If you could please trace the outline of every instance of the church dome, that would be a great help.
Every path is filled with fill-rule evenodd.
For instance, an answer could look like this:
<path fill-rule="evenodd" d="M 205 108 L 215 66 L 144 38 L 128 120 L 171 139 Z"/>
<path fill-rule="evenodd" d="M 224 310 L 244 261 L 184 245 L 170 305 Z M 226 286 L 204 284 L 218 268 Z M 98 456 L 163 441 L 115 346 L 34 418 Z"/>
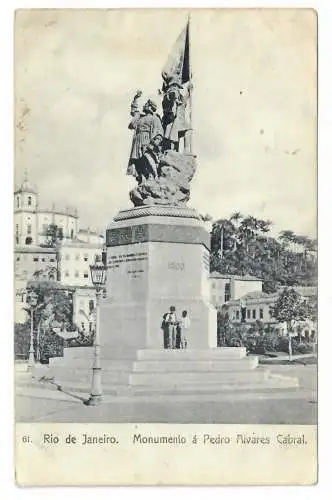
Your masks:
<path fill-rule="evenodd" d="M 27 172 L 25 172 L 24 179 L 21 185 L 21 186 L 15 188 L 15 190 L 14 194 L 19 193 L 25 192 L 27 193 L 38 194 L 37 188 L 29 182 L 27 174 Z"/>

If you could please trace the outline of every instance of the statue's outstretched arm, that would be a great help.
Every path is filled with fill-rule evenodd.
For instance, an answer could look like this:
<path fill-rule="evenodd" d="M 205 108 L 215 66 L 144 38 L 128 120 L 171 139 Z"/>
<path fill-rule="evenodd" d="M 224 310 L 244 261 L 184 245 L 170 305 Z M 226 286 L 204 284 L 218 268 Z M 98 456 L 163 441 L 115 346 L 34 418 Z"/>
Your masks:
<path fill-rule="evenodd" d="M 137 124 L 137 122 L 141 115 L 139 108 L 138 101 L 142 94 L 142 91 L 138 90 L 135 95 L 131 104 L 131 109 L 130 114 L 132 117 L 132 119 L 129 124 L 128 128 L 131 129 L 135 129 Z"/>

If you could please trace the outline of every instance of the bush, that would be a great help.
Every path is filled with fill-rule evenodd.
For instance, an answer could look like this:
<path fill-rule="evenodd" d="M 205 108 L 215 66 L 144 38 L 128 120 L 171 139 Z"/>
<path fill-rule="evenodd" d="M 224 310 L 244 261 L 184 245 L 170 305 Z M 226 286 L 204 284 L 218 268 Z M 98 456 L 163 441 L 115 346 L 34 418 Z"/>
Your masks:
<path fill-rule="evenodd" d="M 89 347 L 93 346 L 94 340 L 94 333 L 87 335 L 81 335 L 77 338 L 65 341 L 65 347 Z"/>
<path fill-rule="evenodd" d="M 264 354 L 267 352 L 272 352 L 276 351 L 277 342 L 277 338 L 270 334 L 271 335 L 253 336 L 249 336 L 244 340 L 244 344 L 248 352 L 255 354 Z"/>
<path fill-rule="evenodd" d="M 313 352 L 313 346 L 310 344 L 306 342 L 300 341 L 296 337 L 292 337 L 291 339 L 292 349 L 292 353 L 295 354 L 309 354 Z M 288 353 L 289 351 L 289 342 L 288 337 L 281 337 L 278 339 L 278 343 L 277 350 Z"/>
<path fill-rule="evenodd" d="M 49 358 L 58 357 L 63 357 L 64 347 L 64 339 L 63 339 L 51 330 L 47 331 L 42 337 L 40 343 L 40 363 L 49 363 Z"/>
<path fill-rule="evenodd" d="M 305 342 L 301 342 L 296 345 L 295 344 L 294 354 L 309 354 L 313 353 L 313 346 L 308 343 Z"/>
<path fill-rule="evenodd" d="M 14 324 L 14 353 L 15 359 L 28 359 L 29 354 L 30 338 L 30 323 L 26 323 L 22 324 Z"/>
<path fill-rule="evenodd" d="M 288 337 L 279 337 L 277 343 L 277 349 L 278 351 L 288 353 L 289 351 L 289 342 Z M 292 340 L 292 348 L 293 348 L 295 343 L 293 339 Z"/>
<path fill-rule="evenodd" d="M 243 345 L 243 343 L 240 338 L 236 337 L 232 337 L 234 338 L 229 339 L 227 343 L 227 346 L 230 347 L 242 347 Z"/>

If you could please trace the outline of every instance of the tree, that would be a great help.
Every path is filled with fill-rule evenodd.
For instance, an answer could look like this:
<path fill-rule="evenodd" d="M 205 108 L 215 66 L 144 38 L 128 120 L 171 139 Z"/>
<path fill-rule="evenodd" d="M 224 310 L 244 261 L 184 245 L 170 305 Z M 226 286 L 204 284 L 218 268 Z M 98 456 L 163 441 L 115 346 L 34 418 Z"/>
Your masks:
<path fill-rule="evenodd" d="M 232 333 L 232 327 L 230 321 L 229 315 L 227 312 L 221 311 L 223 312 L 218 311 L 217 314 L 217 343 L 218 347 L 225 345 L 228 345 L 228 343 L 231 337 Z"/>
<path fill-rule="evenodd" d="M 49 224 L 45 232 L 46 240 L 43 246 L 50 247 L 56 247 L 58 243 L 62 241 L 63 239 L 63 231 L 62 227 L 58 227 L 57 225 L 52 223 L 53 224 Z"/>
<path fill-rule="evenodd" d="M 277 240 L 268 234 L 273 223 L 269 220 L 263 220 L 250 215 L 246 216 L 236 211 L 227 219 L 218 219 L 213 224 L 211 236 L 210 270 L 226 274 L 244 275 L 248 274 L 263 279 L 263 291 L 268 293 L 275 292 L 281 286 L 316 285 L 317 279 L 317 260 L 316 256 L 317 242 L 305 236 L 299 236 L 290 230 L 281 231 Z"/>
<path fill-rule="evenodd" d="M 61 325 L 63 329 L 70 329 L 72 326 L 72 300 L 66 289 L 60 288 L 57 283 L 50 281 L 37 281 L 28 284 L 28 291 L 32 290 L 36 293 L 38 298 L 36 307 L 34 309 L 34 322 L 37 331 L 35 344 L 36 346 L 37 360 L 41 358 L 41 353 L 46 346 L 48 336 L 52 330 L 52 326 L 55 322 Z"/>
<path fill-rule="evenodd" d="M 33 278 L 38 281 L 43 280 L 55 280 L 56 278 L 57 272 L 57 268 L 54 266 L 48 266 L 44 269 L 40 269 L 36 270 L 33 274 Z"/>
<path fill-rule="evenodd" d="M 289 360 L 292 361 L 292 345 L 291 336 L 297 321 L 303 321 L 309 318 L 310 312 L 308 305 L 305 299 L 292 288 L 284 288 L 277 300 L 274 306 L 270 307 L 271 316 L 275 318 L 279 322 L 286 323 L 289 349 Z"/>

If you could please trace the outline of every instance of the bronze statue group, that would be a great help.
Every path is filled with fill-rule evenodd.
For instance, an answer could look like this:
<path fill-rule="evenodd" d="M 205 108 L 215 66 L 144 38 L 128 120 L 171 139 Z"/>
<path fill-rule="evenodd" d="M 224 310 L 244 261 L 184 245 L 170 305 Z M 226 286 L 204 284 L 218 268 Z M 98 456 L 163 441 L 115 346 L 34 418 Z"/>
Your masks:
<path fill-rule="evenodd" d="M 141 112 L 139 109 L 138 100 L 142 95 L 142 91 L 137 91 L 131 105 L 131 120 L 129 124 L 129 129 L 134 130 L 131 152 L 127 169 L 127 174 L 135 177 L 139 184 L 150 178 L 158 178 L 160 174 L 159 166 L 161 154 L 165 151 L 172 150 L 179 152 L 180 146 L 183 142 L 183 154 L 190 154 L 190 136 L 191 132 L 190 121 L 187 117 L 187 106 L 192 86 L 190 82 L 182 86 L 180 79 L 174 76 L 169 77 L 163 72 L 162 102 L 163 114 L 162 118 L 157 112 L 157 106 L 155 102 L 149 99 L 144 105 Z"/>
<path fill-rule="evenodd" d="M 182 311 L 181 315 L 178 319 L 175 306 L 171 306 L 169 312 L 165 313 L 163 316 L 161 327 L 163 331 L 164 337 L 164 349 L 183 349 L 187 348 L 188 344 L 188 332 L 191 323 L 187 310 Z"/>

